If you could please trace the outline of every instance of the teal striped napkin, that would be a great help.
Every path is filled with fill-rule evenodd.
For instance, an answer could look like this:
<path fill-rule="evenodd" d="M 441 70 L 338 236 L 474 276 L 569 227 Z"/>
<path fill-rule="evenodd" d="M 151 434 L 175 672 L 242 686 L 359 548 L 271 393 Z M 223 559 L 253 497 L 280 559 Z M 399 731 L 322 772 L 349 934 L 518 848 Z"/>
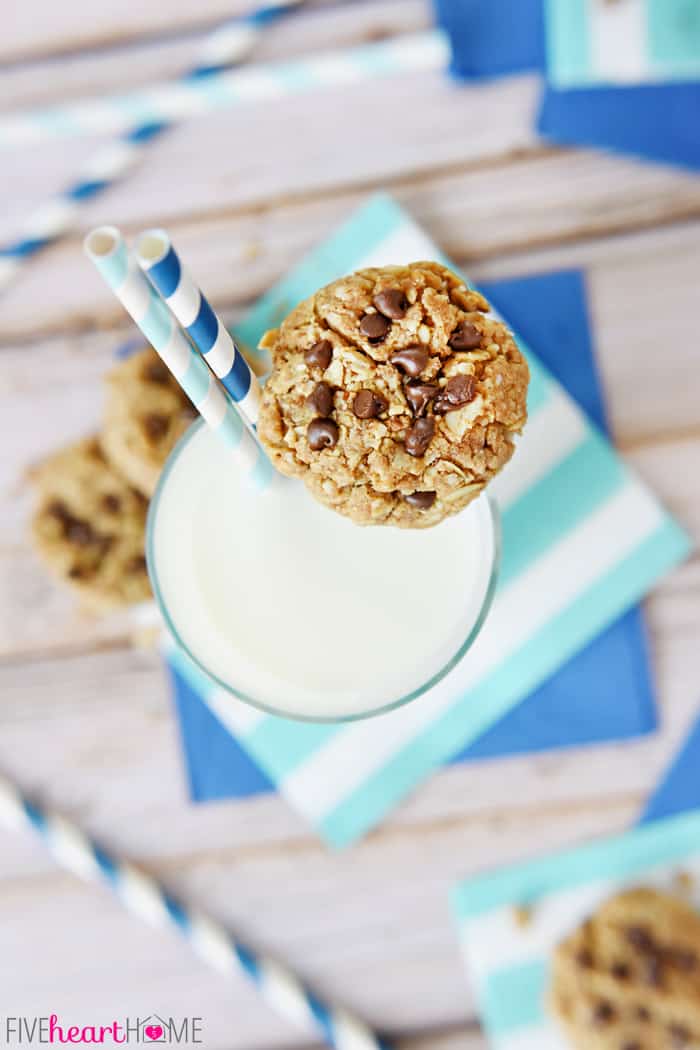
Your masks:
<path fill-rule="evenodd" d="M 649 590 L 658 578 L 688 553 L 689 540 L 534 356 L 523 346 L 530 363 L 529 421 L 515 456 L 491 488 L 502 510 L 503 556 L 498 593 L 484 629 L 465 659 L 422 699 L 374 719 L 340 725 L 300 723 L 270 716 L 237 702 L 205 679 L 181 653 L 171 659 L 288 801 L 306 817 L 329 844 L 337 847 L 349 844 L 370 829 L 433 770 L 473 741 Z M 235 333 L 246 344 L 254 347 L 263 331 L 278 322 L 295 304 L 322 285 L 351 270 L 365 266 L 444 257 L 427 235 L 388 197 L 376 197 L 259 302 Z"/>
<path fill-rule="evenodd" d="M 700 811 L 694 811 L 643 826 L 616 837 L 597 841 L 584 847 L 495 872 L 463 883 L 454 893 L 453 902 L 472 982 L 480 1004 L 482 1021 L 494 1050 L 567 1050 L 568 1044 L 545 1012 L 544 1001 L 550 956 L 555 946 L 606 899 L 625 888 L 640 884 L 673 893 L 674 879 L 681 869 L 692 877 L 692 903 L 700 909 Z M 527 925 L 520 925 L 513 909 L 521 905 L 532 907 Z"/>
<path fill-rule="evenodd" d="M 545 0 L 548 79 L 557 88 L 589 87 L 598 84 L 638 84 L 674 80 L 700 80 L 700 5 L 697 0 Z"/>

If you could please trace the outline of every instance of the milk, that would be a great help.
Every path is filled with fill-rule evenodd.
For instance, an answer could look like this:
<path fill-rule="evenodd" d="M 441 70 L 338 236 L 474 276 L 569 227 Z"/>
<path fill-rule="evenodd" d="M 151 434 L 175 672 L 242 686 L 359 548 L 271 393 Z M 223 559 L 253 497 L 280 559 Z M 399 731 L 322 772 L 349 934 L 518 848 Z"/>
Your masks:
<path fill-rule="evenodd" d="M 383 527 L 361 527 L 317 504 L 300 482 L 284 479 L 263 494 L 249 489 L 234 456 L 208 427 L 194 426 L 174 455 L 151 508 L 149 566 L 158 597 L 176 637 L 202 667 L 235 693 L 279 714 L 310 719 L 332 719 L 367 715 L 404 698 L 443 673 L 477 623 L 489 593 L 495 554 L 495 536 L 490 508 L 483 497 L 464 512 L 432 529 L 414 531 Z"/>

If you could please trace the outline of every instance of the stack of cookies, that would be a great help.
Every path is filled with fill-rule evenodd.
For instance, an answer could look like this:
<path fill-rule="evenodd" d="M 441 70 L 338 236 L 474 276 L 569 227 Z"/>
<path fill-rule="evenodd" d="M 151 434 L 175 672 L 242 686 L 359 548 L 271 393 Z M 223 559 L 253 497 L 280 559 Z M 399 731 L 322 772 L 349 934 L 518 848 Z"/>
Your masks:
<path fill-rule="evenodd" d="M 30 476 L 39 497 L 31 525 L 35 547 L 50 572 L 77 591 L 88 606 L 102 610 L 144 601 L 151 597 L 145 558 L 145 527 L 148 502 L 155 489 L 162 467 L 172 448 L 194 416 L 191 404 L 152 348 L 144 348 L 116 366 L 107 378 L 106 406 L 102 431 L 58 451 L 32 470 Z"/>

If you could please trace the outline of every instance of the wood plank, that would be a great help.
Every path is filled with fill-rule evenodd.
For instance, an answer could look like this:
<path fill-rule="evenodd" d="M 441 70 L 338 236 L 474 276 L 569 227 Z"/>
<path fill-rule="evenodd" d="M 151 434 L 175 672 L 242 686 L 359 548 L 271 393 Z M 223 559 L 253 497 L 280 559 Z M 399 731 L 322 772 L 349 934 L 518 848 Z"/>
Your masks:
<path fill-rule="evenodd" d="M 90 49 L 114 48 L 147 37 L 166 36 L 201 31 L 217 25 L 222 21 L 247 13 L 262 5 L 256 0 L 200 0 L 195 6 L 187 0 L 169 0 L 168 4 L 125 5 L 116 0 L 75 0 L 68 6 L 32 0 L 22 5 L 14 5 L 11 18 L 5 26 L 0 46 L 0 61 L 13 62 Z M 317 6 L 329 0 L 312 0 Z"/>
<path fill-rule="evenodd" d="M 212 30 L 195 28 L 164 36 L 139 38 L 94 50 L 81 50 L 64 57 L 56 56 L 0 66 L 0 114 L 23 108 L 31 108 L 73 99 L 118 93 L 178 77 L 197 62 L 205 40 Z M 355 0 L 351 3 L 331 7 L 306 6 L 293 16 L 266 28 L 255 48 L 250 61 L 261 62 L 284 61 L 330 49 L 355 46 L 396 33 L 418 32 L 432 23 L 432 11 L 428 0 Z"/>
<path fill-rule="evenodd" d="M 84 208 L 81 229 L 110 218 L 124 226 L 191 217 L 217 217 L 223 212 L 257 209 L 308 195 L 312 203 L 329 191 L 336 195 L 348 188 L 374 187 L 391 179 L 465 163 L 475 163 L 533 145 L 536 141 L 531 125 L 539 87 L 532 77 L 461 87 L 439 73 L 402 74 L 382 81 L 354 85 L 351 93 L 341 85 L 266 102 L 244 102 L 178 126 L 151 148 L 138 171 Z M 3 178 L 12 189 L 15 208 L 1 219 L 0 238 L 21 227 L 22 217 L 60 187 L 68 176 L 66 153 L 74 154 L 73 169 L 77 173 L 95 148 L 96 140 L 79 138 L 69 144 L 52 142 L 26 150 L 15 150 L 3 156 Z M 404 127 L 407 113 L 411 113 L 411 134 L 387 135 L 387 129 Z M 304 126 L 314 126 L 313 136 L 299 134 Z"/>
<path fill-rule="evenodd" d="M 115 188 L 99 205 L 95 202 L 83 217 L 83 229 L 106 219 L 133 231 L 155 222 L 165 223 L 216 305 L 241 305 L 262 292 L 339 224 L 367 197 L 367 191 L 387 183 L 399 201 L 434 235 L 440 245 L 473 274 L 493 272 L 481 265 L 495 258 L 500 272 L 531 269 L 548 262 L 532 255 L 550 245 L 562 246 L 570 265 L 585 265 L 590 258 L 604 263 L 608 247 L 597 238 L 669 223 L 671 229 L 651 231 L 648 239 L 625 241 L 615 247 L 616 259 L 641 252 L 662 253 L 664 265 L 672 265 L 675 253 L 679 287 L 663 288 L 676 297 L 689 295 L 698 261 L 697 225 L 679 229 L 676 224 L 700 214 L 700 181 L 684 174 L 585 152 L 528 157 L 495 167 L 485 164 L 450 171 L 449 145 L 443 151 L 448 171 L 406 176 L 416 154 L 413 144 L 379 163 L 394 165 L 394 175 L 377 173 L 377 159 L 354 155 L 345 177 L 362 187 L 339 192 L 328 187 L 343 176 L 339 159 L 299 168 L 298 198 L 287 202 L 277 198 L 283 176 L 272 163 L 249 157 L 251 167 L 237 172 L 233 160 L 229 180 L 215 181 L 224 190 L 194 193 L 190 200 L 211 201 L 217 192 L 227 195 L 231 206 L 220 216 L 182 217 L 186 202 L 177 190 L 175 203 L 167 205 L 167 192 L 158 197 L 158 179 L 151 169 L 138 174 L 137 183 Z M 68 240 L 31 264 L 4 295 L 0 329 L 0 341 L 33 338 L 39 333 L 112 325 L 124 318 L 120 306 L 85 261 L 75 240 Z M 164 184 L 173 192 L 176 184 L 192 189 L 193 181 L 171 173 L 182 172 L 189 152 L 171 157 Z M 638 256 L 632 272 L 641 274 L 645 260 Z M 147 193 L 142 178 L 154 181 Z M 119 209 L 112 204 L 122 194 Z"/>

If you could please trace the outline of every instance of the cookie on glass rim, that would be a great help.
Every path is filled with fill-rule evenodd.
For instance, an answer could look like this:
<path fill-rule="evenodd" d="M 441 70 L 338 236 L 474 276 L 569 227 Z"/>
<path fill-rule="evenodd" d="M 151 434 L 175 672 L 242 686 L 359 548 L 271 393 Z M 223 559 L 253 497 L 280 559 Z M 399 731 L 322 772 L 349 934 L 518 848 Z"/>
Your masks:
<path fill-rule="evenodd" d="M 366 269 L 335 281 L 296 307 L 278 328 L 265 334 L 260 346 L 272 353 L 273 369 L 264 388 L 258 433 L 275 466 L 283 473 L 302 479 L 316 499 L 360 524 L 419 528 L 432 526 L 467 506 L 512 457 L 515 437 L 525 424 L 529 367 L 506 326 L 489 316 L 489 303 L 447 268 L 433 262 L 419 262 L 408 265 Z"/>

